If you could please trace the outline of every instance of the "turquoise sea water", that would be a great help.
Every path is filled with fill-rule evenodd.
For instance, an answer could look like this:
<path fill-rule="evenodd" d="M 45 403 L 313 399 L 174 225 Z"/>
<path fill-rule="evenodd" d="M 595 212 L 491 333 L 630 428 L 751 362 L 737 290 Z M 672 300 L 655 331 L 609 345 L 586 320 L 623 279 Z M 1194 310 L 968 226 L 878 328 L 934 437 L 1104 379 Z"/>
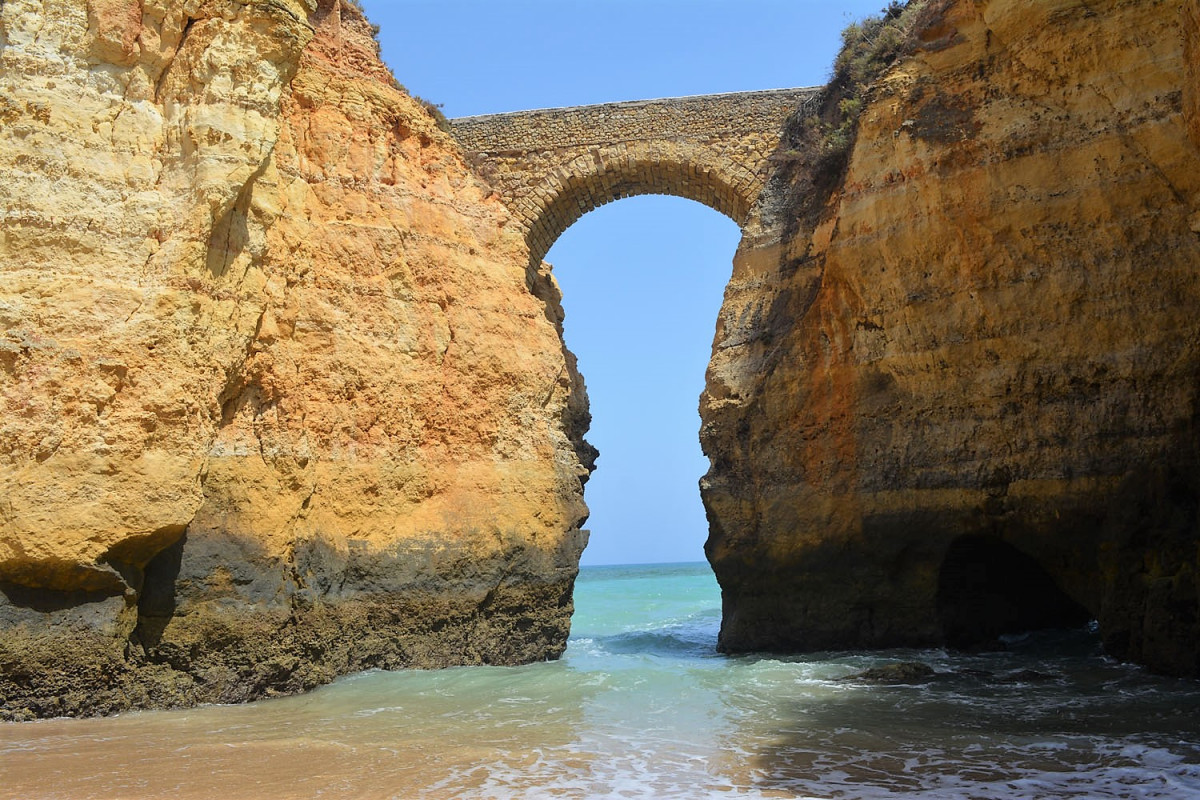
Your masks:
<path fill-rule="evenodd" d="M 719 593 L 707 565 L 584 568 L 578 584 L 572 638 L 564 660 L 516 668 L 465 668 L 434 672 L 366 673 L 303 696 L 234 707 L 132 714 L 106 720 L 63 720 L 0 726 L 0 797 L 11 798 L 586 798 L 701 797 L 928 798 L 1200 798 L 1200 683 L 1166 680 L 1105 659 L 1089 631 L 1015 637 L 1006 653 L 962 657 L 939 651 L 819 654 L 792 658 L 719 656 L 714 649 L 719 620 Z M 862 669 L 898 661 L 922 661 L 945 675 L 924 685 L 881 687 L 843 678 Z"/>

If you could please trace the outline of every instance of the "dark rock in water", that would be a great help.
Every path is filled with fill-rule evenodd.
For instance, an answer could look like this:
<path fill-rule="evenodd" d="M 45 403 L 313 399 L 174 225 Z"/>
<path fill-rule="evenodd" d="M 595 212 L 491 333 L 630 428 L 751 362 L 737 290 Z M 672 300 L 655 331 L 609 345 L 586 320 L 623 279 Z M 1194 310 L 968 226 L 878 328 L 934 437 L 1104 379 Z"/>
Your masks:
<path fill-rule="evenodd" d="M 857 680 L 885 684 L 911 684 L 928 682 L 938 676 L 937 672 L 927 665 L 919 662 L 902 662 L 868 669 L 840 679 L 844 681 Z"/>
<path fill-rule="evenodd" d="M 953 673 L 955 676 L 967 678 L 974 678 L 988 680 L 995 677 L 995 673 L 989 670 L 970 668 L 964 668 Z"/>
<path fill-rule="evenodd" d="M 1044 683 L 1059 680 L 1062 676 L 1057 674 L 1045 673 L 1030 669 L 1024 669 L 1004 676 L 1002 680 L 1008 683 Z"/>

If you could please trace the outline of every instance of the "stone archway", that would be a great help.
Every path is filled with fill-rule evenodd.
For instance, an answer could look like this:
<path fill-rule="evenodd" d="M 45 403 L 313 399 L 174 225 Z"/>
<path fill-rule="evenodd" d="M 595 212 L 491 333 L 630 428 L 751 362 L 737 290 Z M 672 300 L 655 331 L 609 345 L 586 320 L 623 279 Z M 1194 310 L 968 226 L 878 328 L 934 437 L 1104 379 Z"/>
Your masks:
<path fill-rule="evenodd" d="M 664 99 L 499 114 L 451 120 L 451 131 L 480 174 L 492 184 L 518 220 L 528 244 L 533 265 L 539 263 L 561 233 L 585 213 L 614 200 L 642 194 L 668 194 L 694 200 L 719 211 L 743 227 L 766 181 L 770 156 L 778 149 L 785 119 L 816 97 L 819 89 L 805 88 Z"/>
<path fill-rule="evenodd" d="M 740 226 L 744 225 L 754 199 L 755 175 L 739 165 L 701 156 L 690 161 L 666 158 L 661 149 L 641 144 L 626 148 L 600 148 L 586 163 L 572 163 L 573 170 L 563 180 L 556 175 L 547 179 L 532 196 L 539 199 L 526 209 L 529 225 L 526 236 L 533 262 L 539 262 L 562 234 L 583 215 L 601 206 L 620 199 L 647 194 L 672 195 L 699 202 L 727 216 Z"/>

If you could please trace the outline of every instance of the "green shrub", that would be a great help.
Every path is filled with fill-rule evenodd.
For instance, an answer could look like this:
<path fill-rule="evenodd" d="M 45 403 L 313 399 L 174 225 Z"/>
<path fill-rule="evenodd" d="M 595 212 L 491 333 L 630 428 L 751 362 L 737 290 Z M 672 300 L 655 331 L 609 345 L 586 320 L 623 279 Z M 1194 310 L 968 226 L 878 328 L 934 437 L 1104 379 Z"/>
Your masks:
<path fill-rule="evenodd" d="M 800 217 L 818 213 L 828 195 L 841 181 L 857 134 L 858 122 L 875 82 L 898 60 L 916 50 L 919 32 L 930 24 L 948 4 L 948 0 L 892 0 L 878 15 L 848 25 L 841 34 L 842 46 L 834 62 L 829 81 L 817 98 L 793 115 L 786 125 L 780 156 L 796 166 L 792 177 L 802 173 L 810 177 L 807 186 L 795 187 L 797 194 L 789 204 Z"/>
<path fill-rule="evenodd" d="M 422 105 L 434 120 L 438 128 L 447 133 L 451 133 L 451 127 L 449 121 L 442 111 L 443 104 L 436 104 L 419 96 L 413 95 L 413 99 Z"/>

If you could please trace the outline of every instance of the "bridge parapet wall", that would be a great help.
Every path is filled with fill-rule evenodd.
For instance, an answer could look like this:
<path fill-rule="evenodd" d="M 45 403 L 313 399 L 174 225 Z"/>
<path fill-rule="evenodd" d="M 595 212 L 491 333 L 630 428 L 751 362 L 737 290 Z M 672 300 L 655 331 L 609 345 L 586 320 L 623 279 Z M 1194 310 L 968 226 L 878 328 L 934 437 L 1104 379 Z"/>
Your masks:
<path fill-rule="evenodd" d="M 453 135 L 465 151 L 472 153 L 495 153 L 601 145 L 642 140 L 696 139 L 778 129 L 787 116 L 819 91 L 819 87 L 722 94 L 611 103 L 576 107 L 543 109 L 461 118 L 451 121 Z"/>

